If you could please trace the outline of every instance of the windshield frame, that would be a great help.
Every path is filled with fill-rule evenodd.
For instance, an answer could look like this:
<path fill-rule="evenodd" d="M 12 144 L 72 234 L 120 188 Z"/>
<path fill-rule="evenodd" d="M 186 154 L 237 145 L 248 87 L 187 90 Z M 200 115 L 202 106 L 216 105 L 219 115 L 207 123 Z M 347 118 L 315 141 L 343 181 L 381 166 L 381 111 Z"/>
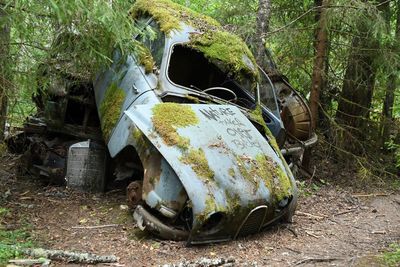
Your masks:
<path fill-rule="evenodd" d="M 261 102 L 260 83 L 262 81 L 259 81 L 256 89 L 258 91 L 254 94 L 256 94 L 256 100 L 257 104 L 262 106 L 266 108 L 272 112 L 276 117 L 280 118 L 280 114 L 277 96 L 275 87 L 273 83 L 269 77 L 263 69 L 258 65 L 257 66 L 260 72 L 260 75 L 263 75 L 266 79 L 270 85 L 274 101 L 274 109 L 271 109 L 272 107 L 267 106 Z"/>

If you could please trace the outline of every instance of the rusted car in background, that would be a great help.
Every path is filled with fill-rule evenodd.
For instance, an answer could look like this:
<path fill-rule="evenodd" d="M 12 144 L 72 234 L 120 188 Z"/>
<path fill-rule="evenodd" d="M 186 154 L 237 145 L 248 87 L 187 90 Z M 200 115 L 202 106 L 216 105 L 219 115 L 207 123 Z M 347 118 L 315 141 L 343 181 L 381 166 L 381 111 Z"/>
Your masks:
<path fill-rule="evenodd" d="M 267 225 L 279 220 L 290 221 L 296 208 L 297 190 L 292 171 L 300 163 L 302 151 L 316 141 L 310 130 L 309 110 L 303 99 L 283 80 L 272 81 L 256 64 L 252 54 L 240 38 L 223 30 L 217 22 L 167 0 L 137 0 L 130 12 L 141 32 L 132 40 L 138 44 L 136 53 L 123 57 L 116 49 L 111 67 L 99 73 L 94 81 L 59 68 L 47 69 L 41 73 L 52 78 L 45 90 L 35 98 L 39 113 L 28 120 L 18 138 L 9 139 L 9 147 L 18 152 L 24 152 L 29 170 L 55 181 L 65 181 L 69 186 L 100 191 L 109 183 L 122 180 L 127 186 L 128 203 L 139 227 L 163 238 L 177 240 L 186 240 L 191 244 L 226 241 L 258 232 Z"/>

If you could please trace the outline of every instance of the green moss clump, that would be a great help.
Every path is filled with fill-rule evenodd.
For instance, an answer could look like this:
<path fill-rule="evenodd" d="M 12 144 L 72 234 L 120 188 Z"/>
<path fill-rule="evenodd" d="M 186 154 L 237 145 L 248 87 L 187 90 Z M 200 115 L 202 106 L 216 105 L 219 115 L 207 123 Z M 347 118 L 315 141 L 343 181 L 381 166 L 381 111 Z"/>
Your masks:
<path fill-rule="evenodd" d="M 186 96 L 185 94 L 185 98 L 191 102 L 197 104 L 201 103 L 200 102 L 199 98 L 192 96 L 187 94 Z"/>
<path fill-rule="evenodd" d="M 139 153 L 143 152 L 143 151 L 149 147 L 149 142 L 146 137 L 138 128 L 134 128 L 134 129 L 132 132 L 132 136 L 134 141 L 136 145 L 135 149 L 139 149 L 138 152 Z"/>
<path fill-rule="evenodd" d="M 187 45 L 203 53 L 211 62 L 215 63 L 219 66 L 225 68 L 225 71 L 232 73 L 240 80 L 251 78 L 250 79 L 254 85 L 257 82 L 259 75 L 254 57 L 247 46 L 238 36 L 222 30 L 223 29 L 213 30 L 209 29 L 202 34 L 192 34 L 190 43 Z M 218 63 L 222 62 L 222 66 Z"/>
<path fill-rule="evenodd" d="M 269 188 L 271 188 L 272 182 L 272 176 L 274 172 L 274 167 L 273 163 L 266 160 L 265 156 L 259 155 L 254 159 L 242 158 L 238 156 L 236 158 L 239 168 L 241 175 L 247 180 L 252 183 L 258 188 L 258 179 L 260 178 L 265 181 L 265 185 Z"/>
<path fill-rule="evenodd" d="M 282 154 L 279 146 L 277 143 L 275 138 L 266 124 L 263 118 L 262 114 L 262 110 L 261 106 L 258 105 L 255 110 L 254 110 L 249 114 L 251 119 L 257 122 L 261 125 L 263 126 L 264 132 L 267 137 L 270 144 L 274 150 L 282 161 L 287 172 L 290 172 L 290 169 L 287 163 Z"/>
<path fill-rule="evenodd" d="M 138 56 L 139 64 L 143 66 L 146 74 L 151 73 L 155 67 L 156 64 L 150 51 L 148 48 L 140 44 L 138 44 Z"/>
<path fill-rule="evenodd" d="M 214 176 L 214 172 L 210 169 L 207 159 L 203 150 L 201 149 L 195 149 L 191 148 L 188 152 L 185 152 L 183 156 L 180 159 L 182 162 L 191 166 L 193 170 L 198 176 L 203 178 L 209 181 L 213 180 Z"/>
<path fill-rule="evenodd" d="M 276 168 L 276 178 L 273 179 L 274 194 L 275 194 L 277 200 L 279 201 L 290 195 L 292 188 L 291 180 L 288 176 L 280 167 Z"/>
<path fill-rule="evenodd" d="M 232 177 L 236 176 L 235 175 L 235 172 L 233 168 L 231 168 L 228 170 L 228 174 Z"/>
<path fill-rule="evenodd" d="M 230 191 L 226 190 L 225 191 L 226 200 L 228 205 L 229 210 L 232 214 L 236 214 L 239 209 L 241 208 L 241 204 L 240 197 L 238 194 L 231 193 Z"/>
<path fill-rule="evenodd" d="M 182 149 L 188 149 L 190 143 L 188 139 L 180 136 L 175 128 L 184 127 L 195 125 L 199 122 L 196 115 L 190 106 L 174 103 L 161 103 L 154 106 L 152 110 L 153 114 L 152 120 L 155 130 L 161 137 L 165 143 L 170 146 L 177 146 Z"/>
<path fill-rule="evenodd" d="M 101 125 L 102 130 L 105 140 L 109 140 L 111 133 L 113 129 L 117 123 L 121 113 L 121 109 L 126 96 L 125 92 L 120 88 L 118 87 L 116 83 L 112 83 L 107 89 L 103 100 L 99 108 Z"/>
<path fill-rule="evenodd" d="M 160 30 L 168 35 L 174 30 L 181 30 L 181 22 L 189 25 L 202 32 L 201 34 L 192 34 L 190 43 L 187 45 L 203 53 L 209 60 L 225 68 L 225 71 L 230 72 L 235 75 L 240 80 L 249 78 L 254 86 L 259 77 L 259 73 L 256 67 L 256 62 L 254 57 L 247 46 L 239 37 L 224 30 L 218 22 L 211 18 L 193 11 L 185 7 L 168 0 L 137 0 L 131 9 L 130 13 L 135 19 L 141 15 L 151 15 L 160 26 Z"/>
<path fill-rule="evenodd" d="M 260 105 L 257 105 L 257 106 L 253 111 L 249 113 L 251 119 L 255 121 L 261 125 L 263 127 L 265 135 L 268 137 L 268 140 L 271 145 L 275 151 L 281 158 L 282 160 L 283 158 L 281 155 L 280 149 L 278 144 L 277 143 L 275 138 L 266 124 L 263 118 L 262 113 L 262 109 Z"/>
<path fill-rule="evenodd" d="M 257 155 L 255 159 L 243 159 L 237 156 L 237 160 L 239 167 L 240 173 L 244 178 L 252 183 L 257 187 L 258 185 L 258 179 L 260 178 L 264 181 L 265 185 L 271 192 L 273 199 L 278 202 L 286 197 L 290 195 L 292 186 L 290 179 L 286 173 L 279 167 L 274 163 L 266 158 L 266 155 Z"/>
<path fill-rule="evenodd" d="M 141 142 L 141 141 L 143 138 L 143 134 L 139 129 L 135 127 L 133 131 L 132 130 L 132 135 L 135 141 L 140 142 Z"/>
<path fill-rule="evenodd" d="M 209 27 L 220 27 L 220 24 L 215 20 L 209 17 L 195 12 L 190 9 L 178 4 L 168 0 L 137 0 L 130 11 L 131 16 L 135 18 L 139 17 L 141 15 L 148 15 L 152 16 L 159 25 L 161 30 L 168 35 L 174 30 L 181 30 L 181 21 L 196 28 L 203 29 L 205 24 Z"/>
<path fill-rule="evenodd" d="M 204 222 L 212 212 L 216 211 L 217 207 L 216 203 L 215 203 L 214 199 L 209 196 L 208 196 L 205 202 L 205 207 L 204 209 L 201 213 L 197 214 L 196 215 L 197 220 L 201 222 Z"/>

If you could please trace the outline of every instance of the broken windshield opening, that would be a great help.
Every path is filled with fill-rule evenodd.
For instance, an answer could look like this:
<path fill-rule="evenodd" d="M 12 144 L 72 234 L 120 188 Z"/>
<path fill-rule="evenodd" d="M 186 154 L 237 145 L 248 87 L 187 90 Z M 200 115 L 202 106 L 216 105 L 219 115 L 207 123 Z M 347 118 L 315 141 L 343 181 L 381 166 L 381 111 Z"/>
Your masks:
<path fill-rule="evenodd" d="M 273 112 L 275 116 L 280 117 L 280 113 L 278 108 L 274 87 L 270 79 L 264 71 L 260 68 L 259 67 L 260 72 L 260 76 L 261 76 L 259 89 L 260 95 L 260 100 L 262 104 L 263 105 Z"/>
<path fill-rule="evenodd" d="M 207 93 L 237 104 L 251 110 L 255 105 L 253 96 L 251 93 L 251 81 L 243 81 L 239 84 L 230 74 L 223 71 L 217 65 L 212 63 L 200 52 L 184 45 L 175 45 L 173 48 L 168 69 L 168 77 L 175 84 Z"/>

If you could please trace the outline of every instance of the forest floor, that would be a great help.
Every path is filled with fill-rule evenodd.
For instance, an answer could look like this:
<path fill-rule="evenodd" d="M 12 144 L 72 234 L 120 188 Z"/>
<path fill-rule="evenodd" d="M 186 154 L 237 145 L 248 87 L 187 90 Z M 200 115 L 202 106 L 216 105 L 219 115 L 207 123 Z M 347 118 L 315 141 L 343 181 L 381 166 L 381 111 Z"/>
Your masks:
<path fill-rule="evenodd" d="M 81 252 L 89 252 L 106 255 L 115 254 L 119 259 L 117 266 L 154 266 L 194 261 L 205 258 L 210 259 L 231 259 L 235 261 L 234 266 L 380 266 L 377 256 L 391 244 L 400 242 L 400 192 L 383 190 L 363 190 L 350 188 L 343 189 L 331 183 L 308 190 L 303 189 L 299 199 L 298 208 L 292 224 L 278 224 L 270 227 L 258 234 L 246 238 L 224 243 L 200 246 L 187 247 L 184 242 L 163 241 L 143 234 L 134 224 L 131 214 L 125 208 L 125 193 L 121 191 L 112 191 L 102 195 L 76 192 L 62 187 L 46 186 L 31 177 L 16 175 L 15 169 L 16 161 L 13 157 L 7 156 L 0 161 L 0 207 L 9 211 L 0 223 L 6 229 L 25 229 L 36 246 L 48 249 L 57 249 Z M 53 262 L 54 266 L 80 266 L 70 264 Z M 89 228 L 97 225 L 112 225 L 104 228 Z"/>

